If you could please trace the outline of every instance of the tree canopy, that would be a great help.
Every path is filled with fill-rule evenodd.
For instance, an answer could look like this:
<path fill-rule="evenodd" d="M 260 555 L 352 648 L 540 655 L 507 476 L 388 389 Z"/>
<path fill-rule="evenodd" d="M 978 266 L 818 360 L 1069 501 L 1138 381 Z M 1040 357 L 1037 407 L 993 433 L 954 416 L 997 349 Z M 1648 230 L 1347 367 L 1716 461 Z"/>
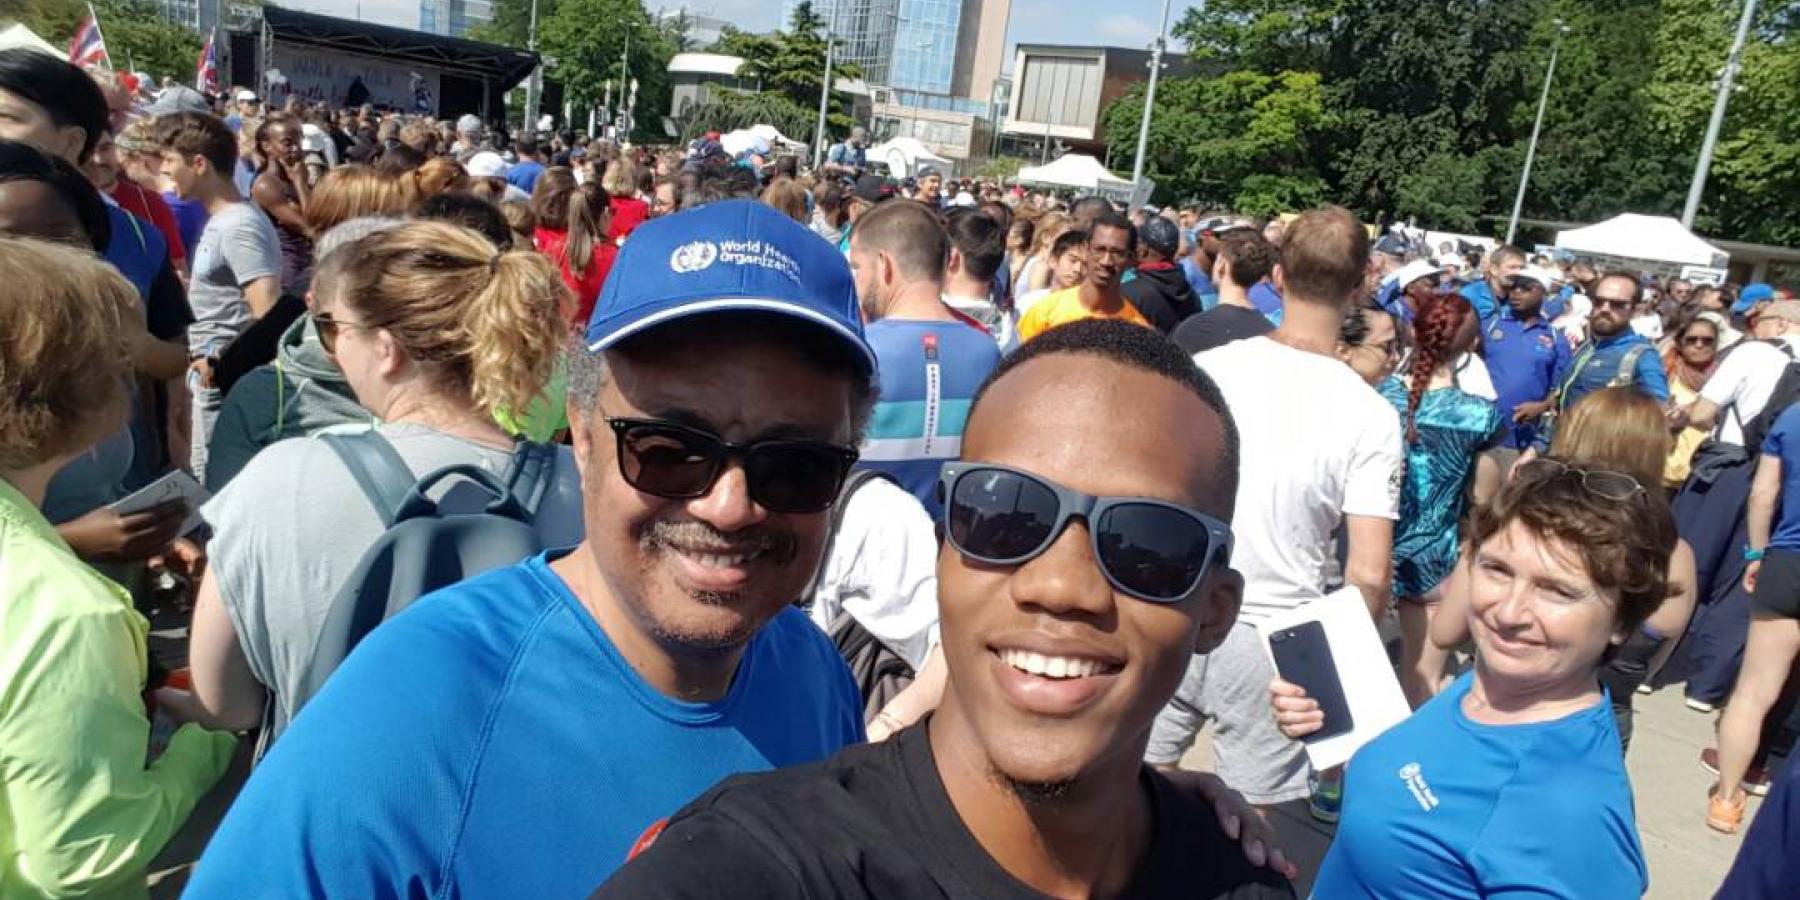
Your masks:
<path fill-rule="evenodd" d="M 146 0 L 92 0 L 114 68 L 123 71 L 130 67 L 155 77 L 172 76 L 179 82 L 193 83 L 203 39 L 199 34 L 161 19 L 155 4 Z M 66 45 L 88 8 L 87 0 L 17 0 L 18 6 L 7 13 L 0 21 L 13 16 L 44 39 L 59 47 Z"/>
<path fill-rule="evenodd" d="M 1625 211 L 1679 214 L 1742 0 L 1341 0 L 1214 0 L 1188 9 L 1173 30 L 1210 72 L 1160 84 L 1146 165 L 1164 202 L 1189 199 L 1256 214 L 1327 200 L 1342 203 L 1369 217 L 1408 218 L 1435 226 L 1491 231 L 1511 207 L 1559 17 L 1567 24 L 1524 211 L 1529 218 L 1588 221 Z M 1731 238 L 1800 245 L 1800 0 L 1765 2 L 1743 62 L 1697 226 L 1705 232 Z M 1105 115 L 1106 138 L 1116 148 L 1134 148 L 1143 99 L 1141 88 L 1122 97 Z"/>
<path fill-rule="evenodd" d="M 639 82 L 633 136 L 640 140 L 667 141 L 660 120 L 669 106 L 670 88 L 667 67 L 681 38 L 673 23 L 658 23 L 646 11 L 641 0 L 538 0 L 538 50 L 553 61 L 546 74 L 563 85 L 566 95 L 580 108 L 600 104 L 605 98 L 607 81 L 612 83 L 614 108 L 620 106 L 619 91 L 633 79 Z M 528 46 L 531 0 L 496 0 L 492 22 L 476 32 L 475 37 L 514 46 Z"/>

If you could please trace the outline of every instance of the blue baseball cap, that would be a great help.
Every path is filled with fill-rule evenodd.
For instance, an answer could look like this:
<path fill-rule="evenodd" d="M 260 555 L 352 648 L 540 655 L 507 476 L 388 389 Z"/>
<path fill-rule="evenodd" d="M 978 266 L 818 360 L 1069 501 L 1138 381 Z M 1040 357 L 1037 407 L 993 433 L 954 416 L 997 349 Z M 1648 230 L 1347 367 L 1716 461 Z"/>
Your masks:
<path fill-rule="evenodd" d="M 786 316 L 819 326 L 845 342 L 870 375 L 877 369 L 876 355 L 864 334 L 854 282 L 845 258 L 837 248 L 773 207 L 754 200 L 726 200 L 651 220 L 636 228 L 620 250 L 588 326 L 586 342 L 591 351 L 605 350 L 654 327 L 690 317 L 732 311 L 757 311 Z"/>
<path fill-rule="evenodd" d="M 1744 313 L 1757 303 L 1774 299 L 1774 291 L 1771 285 L 1764 283 L 1753 283 L 1744 287 L 1732 309 L 1732 313 Z"/>

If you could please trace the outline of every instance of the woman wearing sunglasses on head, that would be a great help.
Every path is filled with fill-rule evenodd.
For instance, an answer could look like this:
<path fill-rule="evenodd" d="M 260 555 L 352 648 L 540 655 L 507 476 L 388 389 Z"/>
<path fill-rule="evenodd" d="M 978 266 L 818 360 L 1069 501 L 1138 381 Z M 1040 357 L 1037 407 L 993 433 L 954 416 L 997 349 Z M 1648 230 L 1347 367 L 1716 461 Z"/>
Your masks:
<path fill-rule="evenodd" d="M 553 265 L 531 250 L 497 253 L 486 237 L 445 223 L 415 222 L 366 236 L 342 249 L 354 259 L 315 297 L 314 319 L 321 344 L 336 362 L 357 399 L 382 423 L 376 430 L 415 477 L 455 464 L 472 464 L 500 476 L 512 462 L 515 441 L 492 418 L 495 407 L 523 408 L 547 380 L 566 331 L 559 309 L 568 296 Z M 274 694 L 270 724 L 277 733 L 292 714 L 283 701 L 305 672 L 325 613 L 341 586 L 385 529 L 382 517 L 331 445 L 299 437 L 279 442 L 258 453 L 201 511 L 215 532 L 194 618 L 190 656 L 201 719 L 232 730 L 254 726 L 263 716 L 266 694 Z M 578 543 L 583 531 L 577 469 L 564 448 L 534 523 L 544 547 Z M 448 491 L 483 503 L 489 496 L 458 481 Z M 462 498 L 448 495 L 441 502 L 454 509 Z"/>
<path fill-rule="evenodd" d="M 1315 881 L 1315 896 L 1409 898 L 1516 896 L 1618 898 L 1642 896 L 1648 874 L 1635 826 L 1634 805 L 1616 730 L 1599 677 L 1605 661 L 1666 598 L 1668 561 L 1677 539 L 1672 514 L 1656 487 L 1587 460 L 1550 458 L 1524 463 L 1491 504 L 1474 512 L 1468 532 L 1468 623 L 1477 652 L 1475 667 L 1411 716 L 1361 748 L 1348 764 L 1344 807 L 1336 838 Z M 1297 687 L 1278 680 L 1271 686 L 1277 721 L 1288 736 L 1298 738 L 1321 728 L 1322 712 Z"/>

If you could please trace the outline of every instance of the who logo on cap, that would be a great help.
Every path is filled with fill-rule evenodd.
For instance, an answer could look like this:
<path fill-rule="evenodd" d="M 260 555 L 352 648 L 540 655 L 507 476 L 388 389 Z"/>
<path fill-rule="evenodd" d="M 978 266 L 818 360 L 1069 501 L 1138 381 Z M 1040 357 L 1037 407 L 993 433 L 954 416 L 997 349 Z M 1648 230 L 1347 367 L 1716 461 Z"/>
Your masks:
<path fill-rule="evenodd" d="M 605 350 L 658 325 L 702 315 L 726 312 L 761 311 L 794 318 L 822 327 L 851 346 L 870 374 L 876 370 L 875 353 L 865 339 L 853 280 L 847 262 L 837 248 L 774 208 L 755 200 L 727 200 L 648 221 L 636 229 L 620 251 L 588 327 L 585 340 L 591 351 Z"/>

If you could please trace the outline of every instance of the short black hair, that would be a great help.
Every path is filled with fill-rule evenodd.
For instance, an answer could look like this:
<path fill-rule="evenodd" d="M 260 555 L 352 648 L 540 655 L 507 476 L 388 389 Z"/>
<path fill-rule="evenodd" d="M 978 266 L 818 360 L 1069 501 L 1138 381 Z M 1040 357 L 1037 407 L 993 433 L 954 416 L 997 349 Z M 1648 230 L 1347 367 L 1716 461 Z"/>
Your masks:
<path fill-rule="evenodd" d="M 57 127 L 79 127 L 85 132 L 85 138 L 78 161 L 86 163 L 108 125 L 109 110 L 104 96 L 93 80 L 79 68 L 53 56 L 29 49 L 0 50 L 0 88 L 44 109 Z"/>
<path fill-rule="evenodd" d="M 1090 238 L 1095 230 L 1102 227 L 1116 228 L 1125 231 L 1127 235 L 1127 252 L 1135 252 L 1137 244 L 1137 229 L 1126 217 L 1110 209 L 1094 217 L 1088 227 L 1088 234 Z"/>
<path fill-rule="evenodd" d="M 73 210 L 95 252 L 102 254 L 111 241 L 111 226 L 107 207 L 97 191 L 81 172 L 65 160 L 22 142 L 0 141 L 0 182 L 33 181 L 42 183 L 53 189 Z"/>
<path fill-rule="evenodd" d="M 522 137 L 514 143 L 514 149 L 518 155 L 536 157 L 539 152 L 539 146 L 536 140 L 530 137 Z"/>
<path fill-rule="evenodd" d="M 1087 196 L 1075 201 L 1069 208 L 1069 215 L 1074 218 L 1091 217 L 1097 217 L 1106 213 L 1115 213 L 1115 209 L 1111 201 L 1099 196 Z"/>
<path fill-rule="evenodd" d="M 952 210 L 946 218 L 945 227 L 951 244 L 962 257 L 964 270 L 970 277 L 985 282 L 993 279 L 1004 259 L 1005 253 L 1005 228 L 991 216 L 977 208 L 964 208 Z"/>
<path fill-rule="evenodd" d="M 1075 229 L 1069 229 L 1061 234 L 1053 241 L 1051 249 L 1051 258 L 1058 258 L 1073 250 L 1086 244 L 1088 235 L 1086 231 Z"/>
<path fill-rule="evenodd" d="M 507 250 L 513 247 L 513 232 L 497 204 L 467 192 L 451 191 L 433 196 L 420 204 L 415 214 L 417 219 L 442 221 L 463 226 L 479 233 L 495 245 L 497 250 Z"/>
<path fill-rule="evenodd" d="M 1169 379 L 1190 390 L 1219 416 L 1222 431 L 1223 457 L 1216 468 L 1221 481 L 1218 486 L 1229 507 L 1238 490 L 1240 438 L 1227 403 L 1216 383 L 1196 365 L 1192 357 L 1163 335 L 1153 329 L 1119 320 L 1085 319 L 1048 329 L 1002 359 L 977 389 L 968 413 L 971 420 L 991 387 L 1015 369 L 1037 358 L 1063 354 L 1095 356 Z"/>

